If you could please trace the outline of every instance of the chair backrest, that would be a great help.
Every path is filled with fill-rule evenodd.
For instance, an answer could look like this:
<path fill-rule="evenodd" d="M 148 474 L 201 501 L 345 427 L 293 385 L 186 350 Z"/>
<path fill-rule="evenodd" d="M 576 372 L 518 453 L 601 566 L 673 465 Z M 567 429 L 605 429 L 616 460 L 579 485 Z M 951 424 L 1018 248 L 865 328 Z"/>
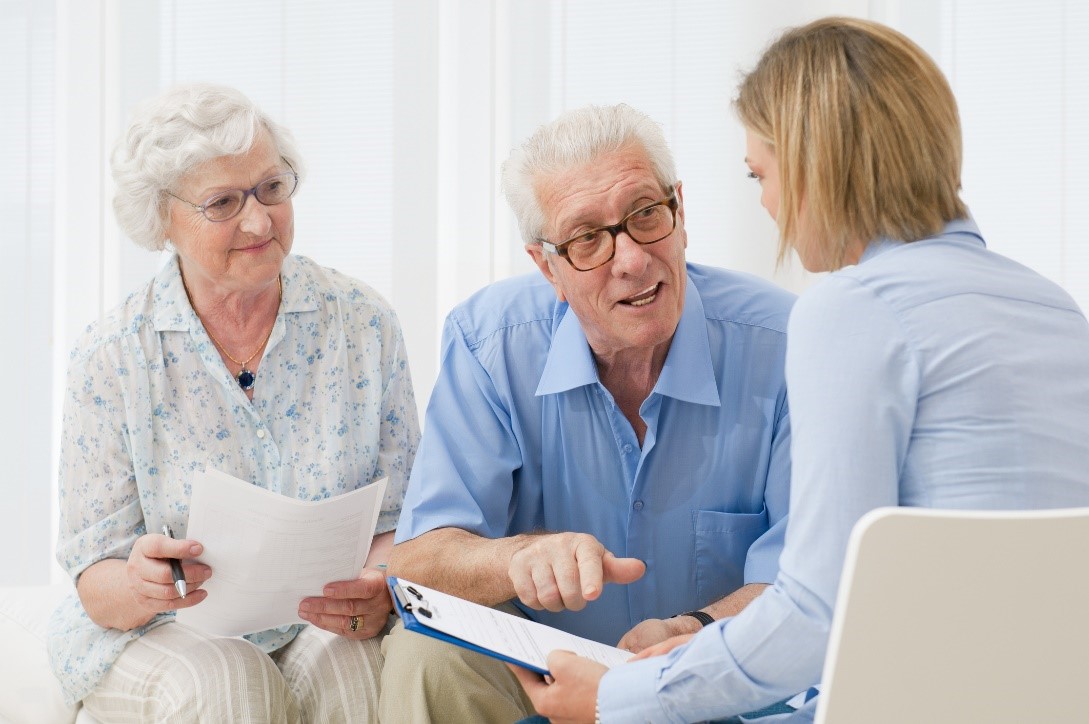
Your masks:
<path fill-rule="evenodd" d="M 832 625 L 816 719 L 817 724 L 980 722 L 1089 722 L 1089 508 L 1010 512 L 881 508 L 870 512 L 857 522 L 850 539 Z"/>

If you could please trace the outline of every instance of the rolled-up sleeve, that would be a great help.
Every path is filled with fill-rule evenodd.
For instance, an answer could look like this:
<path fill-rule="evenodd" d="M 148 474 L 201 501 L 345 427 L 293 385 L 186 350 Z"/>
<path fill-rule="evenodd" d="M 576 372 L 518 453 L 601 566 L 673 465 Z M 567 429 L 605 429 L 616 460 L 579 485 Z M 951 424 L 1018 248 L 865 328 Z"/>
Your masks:
<path fill-rule="evenodd" d="M 428 408 L 425 423 L 427 431 L 416 459 L 396 538 L 398 544 L 439 527 L 457 527 L 484 537 L 497 538 L 507 535 L 514 472 L 521 466 L 522 455 L 514 433 L 509 409 L 489 374 L 477 359 L 455 317 L 449 317 L 444 325 L 441 367 Z"/>
<path fill-rule="evenodd" d="M 142 412 L 128 408 L 123 384 L 116 372 L 122 365 L 99 347 L 90 355 L 75 350 L 69 367 L 63 409 L 59 466 L 59 524 L 57 561 L 75 579 L 88 567 L 105 558 L 127 558 L 137 537 L 143 532 L 143 511 L 126 434 L 129 418 Z"/>

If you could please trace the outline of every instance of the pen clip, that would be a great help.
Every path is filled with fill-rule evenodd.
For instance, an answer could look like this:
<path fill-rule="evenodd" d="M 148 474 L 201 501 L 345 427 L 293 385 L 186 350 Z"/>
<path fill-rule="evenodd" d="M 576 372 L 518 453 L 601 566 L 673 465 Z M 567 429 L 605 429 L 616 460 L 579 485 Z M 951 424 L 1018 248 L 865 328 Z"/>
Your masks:
<path fill-rule="evenodd" d="M 434 615 L 426 606 L 430 605 L 417 590 L 410 586 L 407 586 L 402 590 L 400 582 L 393 587 L 394 594 L 404 611 L 418 615 L 422 615 L 426 618 L 430 618 Z M 417 604 L 411 601 L 405 591 L 406 590 L 418 600 Z"/>
<path fill-rule="evenodd" d="M 165 524 L 162 527 L 162 534 L 172 539 L 175 537 L 169 525 Z"/>
<path fill-rule="evenodd" d="M 404 592 L 402 591 L 400 583 L 398 583 L 393 586 L 393 591 L 399 605 L 406 611 L 411 611 L 411 604 L 408 600 Z"/>

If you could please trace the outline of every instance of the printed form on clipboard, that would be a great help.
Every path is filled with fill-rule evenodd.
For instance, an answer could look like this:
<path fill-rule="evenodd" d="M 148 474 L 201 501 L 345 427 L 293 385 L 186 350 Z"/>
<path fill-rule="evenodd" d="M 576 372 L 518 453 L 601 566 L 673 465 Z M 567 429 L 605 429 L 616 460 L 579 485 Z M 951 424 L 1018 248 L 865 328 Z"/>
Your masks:
<path fill-rule="evenodd" d="M 546 657 L 554 650 L 561 649 L 570 651 L 610 667 L 622 664 L 632 657 L 632 653 L 484 606 L 401 579 L 391 576 L 388 580 L 394 602 L 406 628 L 505 661 L 513 663 L 541 674 L 548 674 Z"/>

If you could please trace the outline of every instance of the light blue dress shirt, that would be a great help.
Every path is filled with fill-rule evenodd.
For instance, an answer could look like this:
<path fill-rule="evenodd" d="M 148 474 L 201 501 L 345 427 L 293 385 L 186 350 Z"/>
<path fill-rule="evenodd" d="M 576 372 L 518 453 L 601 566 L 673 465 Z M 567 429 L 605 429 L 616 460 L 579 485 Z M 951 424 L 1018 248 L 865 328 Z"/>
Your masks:
<path fill-rule="evenodd" d="M 319 501 L 389 476 L 376 532 L 393 530 L 420 434 L 401 327 L 388 303 L 370 287 L 299 256 L 287 256 L 281 269 L 282 299 L 270 339 L 260 362 L 253 401 L 249 400 L 227 368 L 188 301 L 175 256 L 151 282 L 83 334 L 71 356 L 64 407 L 60 461 L 60 525 L 57 559 L 73 578 L 103 558 L 127 558 L 137 537 L 169 524 L 180 539 L 187 530 L 191 476 L 208 465 L 285 496 Z M 127 632 L 99 627 L 91 621 L 74 594 L 57 609 L 50 622 L 49 645 L 52 666 L 70 702 L 87 696 L 130 641 L 174 618 L 174 613 L 157 615 L 147 624 Z M 300 624 L 246 636 L 267 653 L 289 643 L 301 628 Z"/>
<path fill-rule="evenodd" d="M 1028 509 L 1089 506 L 1089 324 L 1067 293 L 1031 270 L 987 250 L 974 223 L 967 220 L 950 223 L 940 236 L 912 243 L 879 241 L 869 245 L 859 264 L 829 275 L 800 298 L 790 318 L 787 369 L 793 427 L 791 517 L 778 580 L 737 617 L 712 625 L 669 655 L 614 668 L 603 678 L 599 692 L 602 722 L 683 722 L 710 719 L 750 711 L 803 690 L 819 680 L 848 537 L 855 522 L 871 508 L 896 505 L 957 509 Z M 815 698 L 797 716 L 806 719 L 816 707 Z"/>
<path fill-rule="evenodd" d="M 601 597 L 579 612 L 525 611 L 532 619 L 612 645 L 644 618 L 663 617 L 708 605 L 748 582 L 772 582 L 777 571 L 789 494 L 789 428 L 783 368 L 786 319 L 794 297 L 755 277 L 689 264 L 683 312 L 660 377 L 639 413 L 648 426 L 642 449 L 632 427 L 599 380 L 592 353 L 576 317 L 539 273 L 497 283 L 476 294 L 449 314 L 444 331 L 441 368 L 428 409 L 424 433 L 396 534 L 399 543 L 440 527 L 456 527 L 490 539 L 534 531 L 574 531 L 592 534 L 616 555 L 642 559 L 648 567 L 643 578 L 627 586 L 607 585 Z"/>

